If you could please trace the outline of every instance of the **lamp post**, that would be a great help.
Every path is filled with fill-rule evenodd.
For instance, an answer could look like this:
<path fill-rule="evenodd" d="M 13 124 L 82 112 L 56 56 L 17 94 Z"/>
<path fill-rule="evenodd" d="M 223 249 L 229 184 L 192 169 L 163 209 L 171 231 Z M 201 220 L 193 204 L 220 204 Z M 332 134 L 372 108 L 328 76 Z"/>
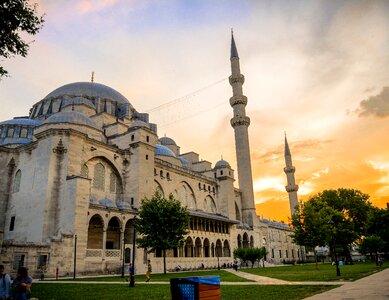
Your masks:
<path fill-rule="evenodd" d="M 134 215 L 133 222 L 133 241 L 132 265 L 130 276 L 130 281 L 129 286 L 131 287 L 135 287 L 135 251 L 135 243 L 136 235 L 135 222 L 137 219 L 136 215 L 135 217 Z"/>
<path fill-rule="evenodd" d="M 124 275 L 125 271 L 124 273 L 125 257 L 125 251 L 124 236 L 122 239 L 122 265 L 121 274 L 121 278 L 124 278 Z"/>
<path fill-rule="evenodd" d="M 333 225 L 334 223 L 332 219 L 331 218 L 328 222 L 331 228 L 331 242 L 334 254 L 335 260 L 336 270 L 336 274 L 337 276 L 341 276 L 340 270 L 339 268 L 339 264 L 337 256 L 336 247 L 335 238 L 333 232 Z"/>
<path fill-rule="evenodd" d="M 73 279 L 77 278 L 76 277 L 76 264 L 77 248 L 77 235 L 75 235 L 74 240 L 74 266 Z"/>

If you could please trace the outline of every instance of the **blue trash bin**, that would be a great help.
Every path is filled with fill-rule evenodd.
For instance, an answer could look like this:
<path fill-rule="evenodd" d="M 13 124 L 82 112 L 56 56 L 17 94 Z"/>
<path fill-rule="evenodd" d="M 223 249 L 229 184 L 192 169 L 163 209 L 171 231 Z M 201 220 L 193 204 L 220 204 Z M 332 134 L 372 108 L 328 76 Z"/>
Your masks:
<path fill-rule="evenodd" d="M 210 295 L 215 299 L 220 299 L 220 276 L 203 276 L 199 277 L 175 278 L 170 279 L 172 299 L 175 300 L 199 300 L 205 297 L 209 297 Z"/>

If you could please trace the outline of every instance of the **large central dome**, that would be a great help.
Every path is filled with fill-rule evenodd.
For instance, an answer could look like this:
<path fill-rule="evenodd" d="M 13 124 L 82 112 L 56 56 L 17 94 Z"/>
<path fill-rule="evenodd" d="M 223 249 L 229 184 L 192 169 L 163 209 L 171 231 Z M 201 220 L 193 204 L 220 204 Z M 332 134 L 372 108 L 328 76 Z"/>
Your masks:
<path fill-rule="evenodd" d="M 88 115 L 105 112 L 120 118 L 125 117 L 132 118 L 136 111 L 127 99 L 120 93 L 112 88 L 102 84 L 91 82 L 76 82 L 61 86 L 50 93 L 44 98 L 33 106 L 30 114 L 30 118 L 35 119 L 44 119 L 63 110 L 68 106 L 72 106 L 74 111 L 74 106 L 81 106 L 88 107 L 89 109 Z M 80 111 L 84 112 L 85 108 Z M 89 112 L 92 108 L 93 112 Z"/>
<path fill-rule="evenodd" d="M 44 99 L 52 98 L 56 98 L 62 96 L 74 96 L 72 97 L 79 96 L 79 97 L 86 96 L 92 98 L 99 97 L 97 98 L 113 100 L 121 104 L 125 104 L 130 103 L 122 94 L 108 86 L 102 84 L 91 82 L 76 82 L 74 83 L 66 84 L 56 89 L 52 92 L 47 95 Z"/>

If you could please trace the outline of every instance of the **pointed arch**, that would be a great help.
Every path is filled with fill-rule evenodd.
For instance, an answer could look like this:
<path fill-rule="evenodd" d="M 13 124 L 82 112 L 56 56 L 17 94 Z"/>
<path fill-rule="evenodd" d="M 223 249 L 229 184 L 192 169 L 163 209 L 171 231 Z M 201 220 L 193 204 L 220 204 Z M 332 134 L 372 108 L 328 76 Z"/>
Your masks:
<path fill-rule="evenodd" d="M 217 239 L 216 244 L 215 251 L 216 257 L 221 257 L 223 256 L 222 249 L 222 243 L 220 239 Z"/>
<path fill-rule="evenodd" d="M 204 200 L 204 210 L 207 212 L 216 213 L 217 211 L 216 205 L 214 200 L 211 196 L 207 195 Z"/>
<path fill-rule="evenodd" d="M 89 221 L 88 229 L 87 248 L 90 249 L 102 249 L 103 247 L 103 239 L 104 225 L 104 221 L 102 217 L 98 214 L 94 214 Z"/>
<path fill-rule="evenodd" d="M 195 241 L 195 255 L 193 256 L 197 257 L 201 257 L 202 255 L 202 243 L 200 238 L 198 236 Z"/>
<path fill-rule="evenodd" d="M 249 246 L 249 241 L 248 234 L 245 232 L 243 235 L 243 248 L 248 248 Z"/>
<path fill-rule="evenodd" d="M 100 162 L 96 164 L 94 168 L 93 187 L 99 190 L 105 191 L 105 169 L 104 165 Z"/>
<path fill-rule="evenodd" d="M 242 248 L 242 238 L 240 234 L 238 234 L 237 238 L 237 242 L 238 248 Z"/>
<path fill-rule="evenodd" d="M 195 195 L 192 188 L 191 187 L 187 182 L 183 181 L 179 183 L 179 185 L 175 192 L 177 192 L 177 198 L 182 204 L 182 205 L 187 207 L 190 209 L 196 209 L 197 205 Z"/>
<path fill-rule="evenodd" d="M 156 180 L 154 180 L 155 186 L 155 191 L 159 191 L 164 198 L 165 196 L 165 194 L 161 184 Z"/>
<path fill-rule="evenodd" d="M 83 177 L 88 178 L 89 176 L 89 169 L 87 165 L 85 164 L 84 163 L 81 167 L 81 170 L 80 175 Z"/>
<path fill-rule="evenodd" d="M 241 216 L 239 208 L 236 202 L 235 203 L 235 208 L 236 220 L 242 221 L 241 220 Z"/>
<path fill-rule="evenodd" d="M 231 255 L 230 246 L 228 240 L 225 240 L 223 246 L 223 256 L 226 257 L 230 257 Z"/>
<path fill-rule="evenodd" d="M 253 248 L 254 246 L 254 240 L 253 236 L 250 236 L 250 248 Z"/>
<path fill-rule="evenodd" d="M 202 256 L 206 257 L 210 257 L 210 243 L 208 238 L 205 238 L 203 244 L 204 255 Z"/>
<path fill-rule="evenodd" d="M 193 257 L 193 241 L 191 237 L 187 237 L 187 239 L 185 241 L 184 256 L 187 257 Z"/>
<path fill-rule="evenodd" d="M 109 220 L 106 232 L 106 249 L 120 249 L 120 245 L 121 243 L 120 239 L 121 223 L 118 217 L 114 216 Z"/>
<path fill-rule="evenodd" d="M 21 178 L 22 174 L 21 170 L 19 169 L 16 173 L 14 178 L 14 182 L 13 191 L 15 193 L 20 191 Z"/>

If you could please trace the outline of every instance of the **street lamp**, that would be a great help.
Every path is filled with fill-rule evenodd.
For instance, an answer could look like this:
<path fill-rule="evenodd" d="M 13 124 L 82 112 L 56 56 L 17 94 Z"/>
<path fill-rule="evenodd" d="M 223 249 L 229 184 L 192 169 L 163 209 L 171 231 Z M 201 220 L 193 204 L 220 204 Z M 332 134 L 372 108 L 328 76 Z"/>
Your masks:
<path fill-rule="evenodd" d="M 125 271 L 124 273 L 125 257 L 125 251 L 124 236 L 122 239 L 122 265 L 121 274 L 121 278 L 124 278 L 124 275 Z"/>
<path fill-rule="evenodd" d="M 134 216 L 133 221 L 133 245 L 132 262 L 132 266 L 130 276 L 130 281 L 129 286 L 131 287 L 135 287 L 135 251 L 135 244 L 136 234 L 135 223 L 138 217 Z"/>
<path fill-rule="evenodd" d="M 338 276 L 342 276 L 341 275 L 339 267 L 339 264 L 337 256 L 336 247 L 335 238 L 333 232 L 333 225 L 334 223 L 332 219 L 331 218 L 328 222 L 331 228 L 331 242 L 335 258 L 336 271 L 336 275 Z"/>

